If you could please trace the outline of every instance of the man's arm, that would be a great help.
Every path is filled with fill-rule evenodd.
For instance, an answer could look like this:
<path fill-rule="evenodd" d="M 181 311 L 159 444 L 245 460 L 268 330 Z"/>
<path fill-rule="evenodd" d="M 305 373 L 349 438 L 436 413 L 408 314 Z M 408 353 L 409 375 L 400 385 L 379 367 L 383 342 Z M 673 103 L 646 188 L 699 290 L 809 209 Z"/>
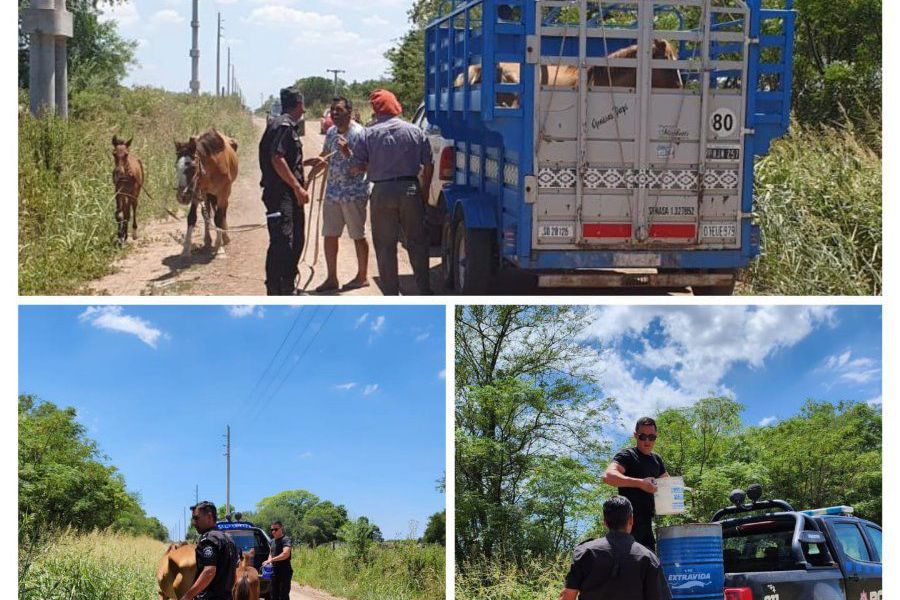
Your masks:
<path fill-rule="evenodd" d="M 603 479 L 604 483 L 611 486 L 616 487 L 637 488 L 651 494 L 657 492 L 657 487 L 652 478 L 633 478 L 625 475 L 625 468 L 617 462 L 613 461 L 608 466 L 604 474 Z"/>
<path fill-rule="evenodd" d="M 433 164 L 425 164 L 422 169 L 421 182 L 423 201 L 427 204 L 429 197 L 429 193 L 433 177 L 434 169 Z"/>
<path fill-rule="evenodd" d="M 643 596 L 643 600 L 671 600 L 672 596 L 664 575 L 657 561 L 653 561 L 644 569 Z"/>
<path fill-rule="evenodd" d="M 281 179 L 291 188 L 299 204 L 305 204 L 310 200 L 307 192 L 300 184 L 292 172 L 283 155 L 275 153 L 272 158 L 272 166 Z"/>
<path fill-rule="evenodd" d="M 205 590 L 214 578 L 216 571 L 216 567 L 213 565 L 205 566 L 189 590 L 182 596 L 181 600 L 192 600 L 200 593 Z"/>
<path fill-rule="evenodd" d="M 572 589 L 568 588 L 564 588 L 560 594 L 558 600 L 576 600 L 579 593 L 579 590 Z"/>
<path fill-rule="evenodd" d="M 264 562 L 272 564 L 271 563 L 283 561 L 285 560 L 290 561 L 291 553 L 291 546 L 285 546 L 282 552 L 278 555 L 270 558 Z"/>

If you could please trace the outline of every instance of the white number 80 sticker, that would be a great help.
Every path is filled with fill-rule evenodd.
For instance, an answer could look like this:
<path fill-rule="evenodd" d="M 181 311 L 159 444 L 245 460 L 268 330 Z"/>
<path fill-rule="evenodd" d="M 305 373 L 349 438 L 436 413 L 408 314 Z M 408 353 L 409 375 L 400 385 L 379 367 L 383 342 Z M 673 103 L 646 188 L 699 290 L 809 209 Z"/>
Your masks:
<path fill-rule="evenodd" d="M 720 137 L 724 137 L 732 135 L 737 127 L 737 120 L 734 112 L 727 108 L 720 108 L 713 112 L 710 118 L 710 127 L 715 134 Z"/>

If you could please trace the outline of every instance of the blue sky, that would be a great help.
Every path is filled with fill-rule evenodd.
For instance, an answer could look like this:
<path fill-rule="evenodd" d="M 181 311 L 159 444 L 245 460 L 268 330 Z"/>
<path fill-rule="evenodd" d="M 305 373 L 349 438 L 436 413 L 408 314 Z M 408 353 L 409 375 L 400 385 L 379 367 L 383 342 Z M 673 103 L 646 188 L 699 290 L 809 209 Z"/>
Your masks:
<path fill-rule="evenodd" d="M 622 306 L 592 308 L 596 321 L 584 334 L 584 342 L 598 349 L 598 360 L 593 368 L 605 395 L 617 398 L 621 413 L 617 438 L 633 430 L 633 424 L 641 415 L 653 415 L 665 408 L 688 406 L 711 393 L 729 395 L 747 406 L 742 416 L 747 425 L 771 424 L 796 414 L 807 398 L 823 401 L 855 400 L 882 407 L 882 331 L 881 309 L 877 306 Z"/>
<path fill-rule="evenodd" d="M 226 422 L 232 426 L 232 503 L 239 509 L 252 508 L 259 499 L 287 489 L 302 488 L 347 507 L 351 516 L 366 515 L 379 525 L 386 537 L 405 536 L 413 518 L 421 535 L 429 515 L 445 508 L 444 496 L 434 488 L 445 469 L 445 332 L 443 307 L 345 307 L 101 306 L 26 306 L 20 308 L 19 390 L 63 406 L 74 406 L 88 433 L 125 476 L 129 489 L 141 493 L 146 510 L 172 529 L 194 497 L 194 485 L 198 483 L 201 497 L 225 504 L 224 434 Z M 275 361 L 270 360 L 286 339 Z M 277 367 L 264 373 L 270 361 Z"/>
<path fill-rule="evenodd" d="M 412 4 L 411 0 L 261 0 L 199 0 L 200 91 L 212 93 L 215 88 L 216 30 L 217 12 L 221 12 L 224 23 L 221 76 L 224 86 L 225 76 L 226 46 L 230 46 L 236 75 L 249 105 L 258 106 L 261 92 L 266 97 L 299 78 L 314 75 L 332 77 L 325 69 L 342 69 L 347 72 L 340 76 L 348 81 L 376 78 L 385 73 L 388 64 L 383 55 L 409 27 L 406 13 Z M 174 91 L 188 91 L 190 78 L 191 0 L 130 0 L 123 5 L 105 9 L 105 18 L 116 20 L 121 36 L 138 41 L 137 59 L 140 64 L 132 70 L 125 84 L 151 85 Z"/>

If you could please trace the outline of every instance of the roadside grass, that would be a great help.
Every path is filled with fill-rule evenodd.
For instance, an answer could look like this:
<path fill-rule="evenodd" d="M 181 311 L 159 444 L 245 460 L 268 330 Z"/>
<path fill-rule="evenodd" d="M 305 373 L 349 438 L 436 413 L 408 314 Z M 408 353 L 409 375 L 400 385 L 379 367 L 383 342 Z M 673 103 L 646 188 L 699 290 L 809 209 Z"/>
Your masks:
<path fill-rule="evenodd" d="M 384 544 L 371 548 L 367 561 L 355 561 L 346 546 L 320 546 L 316 548 L 295 548 L 292 557 L 294 572 L 294 579 L 303 584 L 352 600 L 433 600 L 445 597 L 445 548 L 438 545 L 419 545 L 411 543 Z"/>
<path fill-rule="evenodd" d="M 138 203 L 138 239 L 149 221 L 176 207 L 174 195 L 174 140 L 184 141 L 190 136 L 214 126 L 220 131 L 237 139 L 242 160 L 251 158 L 256 140 L 251 117 L 235 99 L 172 93 L 150 88 L 122 89 L 112 93 L 82 92 L 71 97 L 70 119 L 54 117 L 34 118 L 26 111 L 19 114 L 18 196 L 19 202 L 19 293 L 23 295 L 80 293 L 87 281 L 108 273 L 113 261 L 122 251 L 116 244 L 115 202 L 111 174 L 113 164 L 111 138 L 115 134 L 126 139 L 133 137 L 130 151 L 143 161 L 145 169 L 145 188 L 149 195 L 143 194 Z"/>
<path fill-rule="evenodd" d="M 149 538 L 139 538 L 107 532 L 97 532 L 81 535 L 65 532 L 56 536 L 50 536 L 39 552 L 30 553 L 34 558 L 19 586 L 19 600 L 146 600 L 156 597 L 156 567 L 167 546 L 163 543 Z"/>
<path fill-rule="evenodd" d="M 865 141 L 873 138 L 849 127 L 809 129 L 794 124 L 788 137 L 773 143 L 770 154 L 760 160 L 756 167 L 756 220 L 762 228 L 762 253 L 743 276 L 739 292 L 750 295 L 880 295 L 882 291 L 882 173 L 881 158 Z"/>
<path fill-rule="evenodd" d="M 561 554 L 557 557 L 541 558 L 530 558 L 520 565 L 485 559 L 468 561 L 457 566 L 456 577 L 456 600 L 546 600 L 558 597 L 563 587 L 563 580 L 568 570 L 571 558 L 571 554 Z"/>

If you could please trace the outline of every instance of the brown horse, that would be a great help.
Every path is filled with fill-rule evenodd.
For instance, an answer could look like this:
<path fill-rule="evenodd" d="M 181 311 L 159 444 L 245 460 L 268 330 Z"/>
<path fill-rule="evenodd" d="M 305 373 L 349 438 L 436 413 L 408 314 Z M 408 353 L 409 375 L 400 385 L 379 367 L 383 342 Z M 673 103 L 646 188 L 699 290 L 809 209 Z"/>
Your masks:
<path fill-rule="evenodd" d="M 176 156 L 177 200 L 182 204 L 190 206 L 187 229 L 184 243 L 183 256 L 190 256 L 193 229 L 196 224 L 196 211 L 198 203 L 205 202 L 203 207 L 205 226 L 204 243 L 208 247 L 212 244 L 209 215 L 212 213 L 216 231 L 216 239 L 213 252 L 218 253 L 223 243 L 229 244 L 227 232 L 227 208 L 232 186 L 237 177 L 238 171 L 237 142 L 213 129 L 197 136 L 193 136 L 185 143 L 175 142 Z"/>
<path fill-rule="evenodd" d="M 196 565 L 195 544 L 189 544 L 179 543 L 170 545 L 163 557 L 159 560 L 157 572 L 158 592 L 159 600 L 179 600 L 190 588 L 194 582 L 196 574 Z"/>
<path fill-rule="evenodd" d="M 588 79 L 591 85 L 598 86 L 623 87 L 636 87 L 636 69 L 632 67 L 590 67 L 588 74 Z M 683 84 L 679 70 L 675 68 L 652 69 L 651 84 L 652 88 L 663 88 L 678 89 L 682 88 Z M 653 43 L 653 51 L 652 58 L 658 60 L 677 60 L 677 53 L 674 47 L 670 42 L 660 39 L 655 39 Z M 637 58 L 638 45 L 632 45 L 609 54 L 609 58 Z"/>
<path fill-rule="evenodd" d="M 235 581 L 232 593 L 232 600 L 259 600 L 259 575 L 253 564 L 253 551 L 249 551 L 244 553 L 236 569 Z"/>
<path fill-rule="evenodd" d="M 116 208 L 115 214 L 118 227 L 118 242 L 124 244 L 127 240 L 129 219 L 132 219 L 132 237 L 136 240 L 137 220 L 137 208 L 139 196 L 144 182 L 144 167 L 140 159 L 128 152 L 133 138 L 125 141 L 114 135 L 112 139 L 114 163 L 112 178 L 115 190 Z"/>

